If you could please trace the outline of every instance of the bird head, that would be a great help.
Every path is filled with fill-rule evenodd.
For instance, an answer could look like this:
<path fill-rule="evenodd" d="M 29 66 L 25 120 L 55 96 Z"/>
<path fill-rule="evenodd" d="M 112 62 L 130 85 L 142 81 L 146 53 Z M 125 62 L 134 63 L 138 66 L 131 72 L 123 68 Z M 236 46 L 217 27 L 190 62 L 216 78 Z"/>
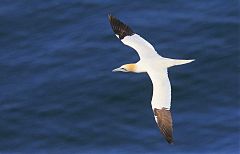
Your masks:
<path fill-rule="evenodd" d="M 111 71 L 116 72 L 136 72 L 136 64 L 127 64 L 123 65 L 120 67 L 113 70 Z"/>

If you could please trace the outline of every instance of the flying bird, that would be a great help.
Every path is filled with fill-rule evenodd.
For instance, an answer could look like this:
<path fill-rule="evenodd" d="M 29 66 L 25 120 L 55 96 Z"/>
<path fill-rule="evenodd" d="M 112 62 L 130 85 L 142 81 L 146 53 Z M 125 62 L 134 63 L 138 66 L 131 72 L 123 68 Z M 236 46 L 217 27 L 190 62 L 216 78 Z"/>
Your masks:
<path fill-rule="evenodd" d="M 151 101 L 152 109 L 154 114 L 155 120 L 161 132 L 165 138 L 168 143 L 173 143 L 173 125 L 171 113 L 170 109 L 171 105 L 171 85 L 168 76 L 168 68 L 178 65 L 186 64 L 191 62 L 195 60 L 183 60 L 167 58 L 160 56 L 151 44 L 139 35 L 134 32 L 130 27 L 115 17 L 109 14 L 109 21 L 114 32 L 117 37 L 126 45 L 131 47 L 136 50 L 140 58 L 140 59 L 137 63 L 125 64 L 120 67 L 113 70 L 113 72 L 126 72 L 143 73 L 147 73 L 152 81 L 153 89 L 152 99 Z"/>

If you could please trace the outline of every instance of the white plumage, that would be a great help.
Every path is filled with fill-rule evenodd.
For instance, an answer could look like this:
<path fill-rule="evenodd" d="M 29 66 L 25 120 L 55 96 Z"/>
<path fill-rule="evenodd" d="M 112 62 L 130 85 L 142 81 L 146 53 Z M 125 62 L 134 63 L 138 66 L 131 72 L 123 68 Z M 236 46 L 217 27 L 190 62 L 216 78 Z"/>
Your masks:
<path fill-rule="evenodd" d="M 157 53 L 154 48 L 150 43 L 145 40 L 140 36 L 137 34 L 133 34 L 135 35 L 129 36 L 124 37 L 121 41 L 126 45 L 131 47 L 136 50 L 139 56 L 143 59 L 150 56 L 150 55 L 155 56 L 157 55 Z"/>
<path fill-rule="evenodd" d="M 170 110 L 171 106 L 171 85 L 169 80 L 168 75 L 167 69 L 172 66 L 186 64 L 191 62 L 194 60 L 179 60 L 175 59 L 165 58 L 159 55 L 151 44 L 144 39 L 139 35 L 133 32 L 131 28 L 119 20 L 112 16 L 108 16 L 113 30 L 118 38 L 126 45 L 131 47 L 136 50 L 140 58 L 140 60 L 135 64 L 127 64 L 120 67 L 114 70 L 115 71 L 130 72 L 128 71 L 139 73 L 144 72 L 148 73 L 153 85 L 153 91 L 151 103 L 152 107 L 155 117 L 155 119 L 161 131 L 169 143 L 173 143 L 172 130 L 172 119 Z"/>
<path fill-rule="evenodd" d="M 136 50 L 140 58 L 140 60 L 137 64 L 137 65 L 141 70 L 145 70 L 148 74 L 152 82 L 153 86 L 153 94 L 151 103 L 153 109 L 156 108 L 160 108 L 164 107 L 168 109 L 170 109 L 171 105 L 171 85 L 168 76 L 167 68 L 176 65 L 180 63 L 178 62 L 183 62 L 184 64 L 193 61 L 191 60 L 177 60 L 173 59 L 165 58 L 161 56 L 157 53 L 152 45 L 140 36 L 138 34 L 134 34 L 134 35 L 125 37 L 121 40 L 124 44 L 129 46 Z"/>

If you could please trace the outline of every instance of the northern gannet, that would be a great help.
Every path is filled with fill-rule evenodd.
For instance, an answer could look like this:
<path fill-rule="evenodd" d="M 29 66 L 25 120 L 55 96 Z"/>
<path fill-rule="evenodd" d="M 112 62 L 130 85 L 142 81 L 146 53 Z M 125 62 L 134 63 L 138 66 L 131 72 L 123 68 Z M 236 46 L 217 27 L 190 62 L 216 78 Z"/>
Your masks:
<path fill-rule="evenodd" d="M 155 120 L 161 132 L 165 138 L 168 143 L 173 143 L 173 129 L 172 118 L 170 110 L 171 104 L 171 87 L 168 75 L 167 69 L 173 66 L 186 64 L 191 62 L 195 60 L 182 60 L 166 58 L 159 55 L 151 44 L 144 39 L 139 35 L 135 33 L 131 28 L 116 18 L 109 14 L 109 21 L 114 32 L 117 37 L 126 45 L 131 47 L 136 50 L 140 58 L 140 59 L 137 63 L 125 64 L 120 67 L 113 70 L 114 73 L 118 71 L 123 72 L 146 73 L 148 74 L 152 82 L 153 87 L 153 91 L 151 103 L 153 112 L 154 114 Z"/>

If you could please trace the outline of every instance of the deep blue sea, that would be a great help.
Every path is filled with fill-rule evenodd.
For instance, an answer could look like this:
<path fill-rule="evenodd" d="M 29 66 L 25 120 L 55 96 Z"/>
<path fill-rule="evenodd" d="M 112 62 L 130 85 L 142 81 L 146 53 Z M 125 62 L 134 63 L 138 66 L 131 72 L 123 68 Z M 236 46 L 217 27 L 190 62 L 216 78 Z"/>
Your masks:
<path fill-rule="evenodd" d="M 0 6 L 0 154 L 40 154 L 82 154 L 160 154 L 174 153 L 179 154 L 206 154 L 234 154 L 240 153 L 240 86 L 239 82 L 240 42 L 240 5 L 238 0 L 143 0 L 139 1 L 121 0 L 23 0 L 19 1 L 2 0 Z M 168 69 L 172 87 L 172 113 L 174 124 L 174 145 L 169 145 L 162 136 L 154 120 L 151 106 L 152 84 L 147 74 L 120 73 L 113 73 L 111 70 L 124 64 L 138 61 L 138 56 L 134 50 L 122 44 L 113 33 L 106 15 L 110 13 L 123 21 L 152 44 L 161 56 L 179 59 L 197 59 L 193 63 Z"/>

